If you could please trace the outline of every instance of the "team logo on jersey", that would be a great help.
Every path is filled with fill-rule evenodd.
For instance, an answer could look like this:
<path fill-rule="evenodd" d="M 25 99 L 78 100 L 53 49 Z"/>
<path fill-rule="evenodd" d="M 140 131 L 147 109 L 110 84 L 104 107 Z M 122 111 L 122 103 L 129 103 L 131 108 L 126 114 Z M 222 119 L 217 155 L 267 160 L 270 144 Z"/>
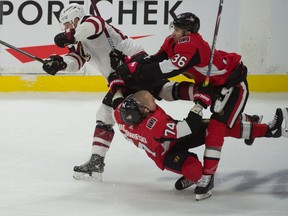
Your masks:
<path fill-rule="evenodd" d="M 147 128 L 152 129 L 156 123 L 157 121 L 157 119 L 153 117 L 151 117 L 148 121 L 146 125 Z"/>
<path fill-rule="evenodd" d="M 180 38 L 178 42 L 179 44 L 182 43 L 190 42 L 190 37 L 189 36 L 185 36 L 181 38 Z"/>

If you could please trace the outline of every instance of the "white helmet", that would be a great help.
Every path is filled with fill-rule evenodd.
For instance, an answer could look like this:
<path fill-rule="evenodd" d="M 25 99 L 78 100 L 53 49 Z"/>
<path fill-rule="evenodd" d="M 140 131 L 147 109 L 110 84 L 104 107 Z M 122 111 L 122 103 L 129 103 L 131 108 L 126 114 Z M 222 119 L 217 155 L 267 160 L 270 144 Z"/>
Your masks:
<path fill-rule="evenodd" d="M 65 8 L 61 11 L 59 18 L 61 24 L 66 24 L 64 23 L 71 22 L 69 23 L 74 24 L 74 19 L 77 18 L 81 19 L 81 18 L 85 16 L 84 10 L 82 6 L 76 3 L 71 3 Z"/>

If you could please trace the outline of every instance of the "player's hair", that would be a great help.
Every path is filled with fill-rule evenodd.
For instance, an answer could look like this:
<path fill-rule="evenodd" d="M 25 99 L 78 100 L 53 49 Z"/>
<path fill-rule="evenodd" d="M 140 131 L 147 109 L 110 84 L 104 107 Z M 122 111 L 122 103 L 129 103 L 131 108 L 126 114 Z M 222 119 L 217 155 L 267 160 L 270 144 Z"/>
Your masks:
<path fill-rule="evenodd" d="M 197 33 L 199 31 L 200 27 L 200 20 L 195 14 L 188 12 L 187 12 L 179 14 L 176 18 L 175 16 L 173 23 L 174 26 L 179 28 L 182 29 L 189 31 L 193 33 Z"/>
<path fill-rule="evenodd" d="M 65 23 L 69 22 L 73 24 L 74 24 L 74 19 L 77 18 L 81 19 L 82 18 L 85 16 L 84 8 L 80 5 L 76 3 L 71 3 L 65 8 L 61 11 L 59 18 L 60 23 L 64 24 Z"/>

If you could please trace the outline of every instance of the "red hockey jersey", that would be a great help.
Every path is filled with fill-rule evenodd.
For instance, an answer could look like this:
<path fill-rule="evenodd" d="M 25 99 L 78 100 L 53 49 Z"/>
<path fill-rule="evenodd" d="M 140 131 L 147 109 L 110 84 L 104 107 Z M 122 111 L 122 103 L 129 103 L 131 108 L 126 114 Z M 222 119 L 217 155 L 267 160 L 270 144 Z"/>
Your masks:
<path fill-rule="evenodd" d="M 208 70 L 208 66 L 210 58 L 211 50 L 209 45 L 202 37 L 199 33 L 194 33 L 183 37 L 179 40 L 177 44 L 174 44 L 173 37 L 171 36 L 167 37 L 160 49 L 155 55 L 156 56 L 161 53 L 163 57 L 163 52 L 167 54 L 169 59 L 167 59 L 159 63 L 162 73 L 168 73 L 174 70 L 179 70 L 184 69 L 185 71 L 181 73 L 189 78 L 194 78 L 196 83 L 203 83 L 205 80 L 206 74 Z M 212 66 L 211 71 L 210 83 L 216 86 L 220 86 L 224 84 L 233 71 L 238 65 L 241 59 L 241 56 L 235 53 L 229 53 L 219 50 L 215 50 L 213 62 Z"/>
<path fill-rule="evenodd" d="M 164 170 L 164 159 L 169 150 L 172 148 L 178 138 L 183 137 L 192 133 L 190 128 L 187 125 L 186 121 L 182 121 L 178 122 L 174 120 L 168 115 L 165 112 L 165 111 L 158 106 L 157 107 L 156 111 L 152 113 L 149 117 L 145 118 L 139 125 L 129 126 L 123 122 L 120 116 L 119 106 L 114 112 L 115 119 L 119 127 L 120 132 L 125 136 L 125 138 L 131 142 L 139 148 L 145 150 L 147 155 L 153 160 L 160 169 Z M 173 141 L 160 141 L 161 138 L 168 139 Z"/>

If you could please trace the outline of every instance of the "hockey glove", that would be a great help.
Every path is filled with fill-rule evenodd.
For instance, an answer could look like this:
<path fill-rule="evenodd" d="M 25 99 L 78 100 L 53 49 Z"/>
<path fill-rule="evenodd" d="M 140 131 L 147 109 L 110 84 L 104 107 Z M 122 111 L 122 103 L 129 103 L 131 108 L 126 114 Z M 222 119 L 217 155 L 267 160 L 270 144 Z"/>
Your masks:
<path fill-rule="evenodd" d="M 62 57 L 58 55 L 51 55 L 50 57 L 45 60 L 42 67 L 44 71 L 51 75 L 55 75 L 58 71 L 63 70 L 67 67 L 67 65 L 64 61 Z"/>
<path fill-rule="evenodd" d="M 212 102 L 215 97 L 215 93 L 216 94 L 213 86 L 210 84 L 207 86 L 202 85 L 204 84 L 199 84 L 199 85 L 193 97 L 194 97 L 194 101 L 195 103 L 200 105 L 204 108 L 206 109 L 207 107 L 211 105 Z"/>
<path fill-rule="evenodd" d="M 74 38 L 75 33 L 75 29 L 70 29 L 65 32 L 60 33 L 55 36 L 54 39 L 55 44 L 59 47 L 65 48 L 64 47 L 70 44 L 74 44 L 76 41 L 75 36 Z"/>
<path fill-rule="evenodd" d="M 133 79 L 138 78 L 140 74 L 140 70 L 142 65 L 137 62 L 133 62 L 128 64 L 123 64 L 118 67 L 116 71 L 115 71 L 118 76 L 124 80 Z"/>
<path fill-rule="evenodd" d="M 112 69 L 116 70 L 118 66 L 119 66 L 121 62 L 122 63 L 126 64 L 131 62 L 132 58 L 126 55 L 122 52 L 116 49 L 112 50 L 109 54 L 110 60 L 110 64 Z"/>
<path fill-rule="evenodd" d="M 110 91 L 113 95 L 118 89 L 125 89 L 125 83 L 123 79 L 122 79 L 114 72 L 109 75 L 108 80 L 109 85 L 108 85 L 110 89 Z"/>

